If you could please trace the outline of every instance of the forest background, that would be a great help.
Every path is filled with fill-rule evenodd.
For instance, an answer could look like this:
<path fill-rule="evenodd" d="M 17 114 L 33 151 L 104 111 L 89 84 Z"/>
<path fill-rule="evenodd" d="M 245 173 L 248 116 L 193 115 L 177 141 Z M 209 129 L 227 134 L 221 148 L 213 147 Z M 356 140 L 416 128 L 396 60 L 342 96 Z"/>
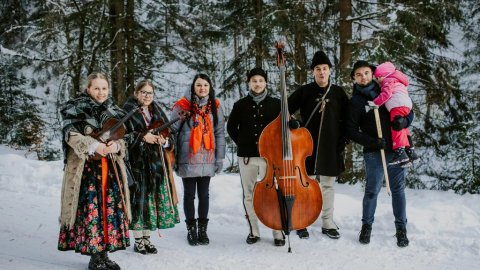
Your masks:
<path fill-rule="evenodd" d="M 269 75 L 268 89 L 277 97 L 279 77 L 274 46 L 277 39 L 286 42 L 287 88 L 290 93 L 302 85 L 313 80 L 309 65 L 315 51 L 324 50 L 333 62 L 332 82 L 342 86 L 350 96 L 352 91 L 351 67 L 356 60 L 367 60 L 375 65 L 390 60 L 411 79 L 409 91 L 414 103 L 415 121 L 411 129 L 421 160 L 408 169 L 407 184 L 411 188 L 450 190 L 459 193 L 480 193 L 480 173 L 478 167 L 480 148 L 479 132 L 480 106 L 480 2 L 465 0 L 357 0 L 316 1 L 312 0 L 244 1 L 158 0 L 102 0 L 97 1 L 75 0 L 5 0 L 0 2 L 0 143 L 35 152 L 40 160 L 61 160 L 61 120 L 57 111 L 63 103 L 85 89 L 84 80 L 89 73 L 100 70 L 111 76 L 112 98 L 121 106 L 131 93 L 136 82 L 143 78 L 152 79 L 157 89 L 155 98 L 168 111 L 172 105 L 190 86 L 194 74 L 201 72 L 209 75 L 227 118 L 235 101 L 247 94 L 246 72 L 253 67 L 263 67 Z M 338 180 L 344 183 L 363 182 L 364 174 L 361 145 L 349 144 L 346 153 L 347 171 Z M 235 144 L 228 138 L 227 172 L 237 172 Z"/>

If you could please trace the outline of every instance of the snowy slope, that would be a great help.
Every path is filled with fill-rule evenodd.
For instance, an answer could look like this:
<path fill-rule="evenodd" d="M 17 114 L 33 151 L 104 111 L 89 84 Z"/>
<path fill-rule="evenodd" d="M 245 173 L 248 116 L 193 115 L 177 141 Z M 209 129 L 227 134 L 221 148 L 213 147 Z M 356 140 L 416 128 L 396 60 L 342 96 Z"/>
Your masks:
<path fill-rule="evenodd" d="M 419 190 L 407 190 L 408 235 L 411 241 L 408 248 L 397 248 L 389 196 L 383 191 L 380 197 L 370 245 L 365 246 L 358 243 L 358 234 L 361 224 L 362 185 L 337 185 L 335 218 L 342 235 L 340 240 L 331 240 L 321 234 L 321 225 L 319 220 L 310 228 L 311 236 L 309 240 L 301 240 L 293 233 L 291 238 L 292 254 L 287 253 L 287 247 L 274 247 L 270 230 L 261 227 L 262 239 L 257 245 L 247 245 L 244 240 L 249 232 L 244 217 L 239 176 L 222 174 L 211 181 L 211 200 L 209 233 L 211 245 L 192 247 L 186 243 L 186 230 L 183 222 L 172 229 L 160 231 L 161 237 L 156 233 L 151 237 L 160 252 L 156 255 L 141 255 L 133 252 L 132 247 L 112 254 L 111 257 L 125 269 L 325 269 L 390 269 L 433 269 L 478 269 L 480 261 L 480 195 L 460 195 L 446 192 Z M 18 152 L 0 145 L 0 269 L 26 270 L 31 269 L 86 269 L 89 258 L 72 252 L 61 252 L 56 249 L 59 226 L 57 221 L 59 210 L 62 161 L 47 162 L 26 158 L 23 152 Z M 181 180 L 176 178 L 180 199 L 182 195 Z"/>

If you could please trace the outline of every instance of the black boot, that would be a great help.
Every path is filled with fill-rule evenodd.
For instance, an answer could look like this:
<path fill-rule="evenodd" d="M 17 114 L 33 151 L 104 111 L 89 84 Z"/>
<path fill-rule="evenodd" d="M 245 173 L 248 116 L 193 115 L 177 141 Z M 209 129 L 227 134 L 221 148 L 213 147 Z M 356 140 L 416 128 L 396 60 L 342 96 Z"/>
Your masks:
<path fill-rule="evenodd" d="M 409 158 L 411 162 L 415 161 L 419 159 L 419 156 L 416 154 L 414 145 L 412 139 L 410 135 L 407 136 L 410 146 L 405 149 L 406 153 Z"/>
<path fill-rule="evenodd" d="M 258 236 L 254 236 L 253 234 L 249 234 L 247 237 L 246 242 L 248 244 L 253 244 L 259 241 L 260 239 L 260 237 Z"/>
<path fill-rule="evenodd" d="M 91 270 L 109 270 L 109 269 L 106 265 L 102 255 L 99 253 L 95 253 L 91 255 L 91 258 L 88 265 L 88 269 Z"/>
<path fill-rule="evenodd" d="M 360 233 L 359 238 L 359 242 L 363 244 L 369 244 L 370 242 L 371 233 L 372 229 L 372 226 L 368 224 L 363 224 Z"/>
<path fill-rule="evenodd" d="M 405 151 L 405 148 L 401 147 L 402 148 L 397 148 L 394 152 L 393 156 L 389 162 L 388 165 L 395 165 L 404 163 L 410 161 L 410 159 L 407 155 Z"/>
<path fill-rule="evenodd" d="M 185 221 L 187 225 L 187 233 L 188 231 L 187 238 L 188 242 L 190 245 L 195 246 L 199 244 L 198 240 L 197 229 L 197 220 L 195 219 L 190 219 Z"/>
<path fill-rule="evenodd" d="M 114 261 L 110 260 L 108 257 L 108 252 L 102 252 L 100 253 L 104 261 L 104 262 L 108 269 L 113 270 L 121 270 L 120 266 Z"/>
<path fill-rule="evenodd" d="M 146 251 L 151 254 L 157 254 L 158 251 L 154 245 L 150 242 L 150 237 L 148 236 L 144 236 L 143 239 Z"/>
<path fill-rule="evenodd" d="M 296 232 L 300 239 L 308 239 L 309 237 L 309 233 L 307 229 L 308 228 L 304 228 L 304 229 L 297 230 L 297 232 Z"/>
<path fill-rule="evenodd" d="M 409 245 L 409 241 L 407 237 L 407 233 L 406 229 L 397 229 L 396 232 L 397 242 L 397 246 L 400 247 L 406 247 Z"/>
<path fill-rule="evenodd" d="M 147 253 L 147 251 L 144 242 L 143 238 L 135 238 L 134 251 L 141 254 L 146 255 Z"/>
<path fill-rule="evenodd" d="M 200 245 L 208 245 L 209 243 L 209 239 L 207 233 L 207 227 L 209 219 L 205 218 L 199 218 L 198 221 L 198 241 Z"/>

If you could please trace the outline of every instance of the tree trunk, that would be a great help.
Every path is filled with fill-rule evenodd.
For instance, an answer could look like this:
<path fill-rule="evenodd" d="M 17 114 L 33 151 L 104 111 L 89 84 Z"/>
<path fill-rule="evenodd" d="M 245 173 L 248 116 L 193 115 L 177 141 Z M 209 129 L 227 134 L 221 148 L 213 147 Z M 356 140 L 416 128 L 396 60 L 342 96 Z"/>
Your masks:
<path fill-rule="evenodd" d="M 339 25 L 340 29 L 340 59 L 339 64 L 341 80 L 343 82 L 348 82 L 351 80 L 348 80 L 350 72 L 350 64 L 352 60 L 352 47 L 350 41 L 352 38 L 352 22 L 348 19 L 352 14 L 352 5 L 351 0 L 340 0 L 340 21 Z"/>
<path fill-rule="evenodd" d="M 255 58 L 255 66 L 258 67 L 262 67 L 263 57 L 263 39 L 262 18 L 262 13 L 263 1 L 261 0 L 253 0 L 253 3 L 256 21 L 255 32 L 255 36 L 253 42 Z"/>
<path fill-rule="evenodd" d="M 295 31 L 294 46 L 294 55 L 293 53 L 294 66 L 295 88 L 306 83 L 307 79 L 308 70 L 306 59 L 306 51 L 304 46 L 305 40 L 305 5 L 304 1 L 300 1 L 295 8 L 295 12 L 297 20 L 294 27 Z"/>
<path fill-rule="evenodd" d="M 341 84 L 348 85 L 345 90 L 348 92 L 350 92 L 351 87 L 349 87 L 350 83 L 346 83 L 351 81 L 349 76 L 350 72 L 350 64 L 352 60 L 352 48 L 350 42 L 352 38 L 352 22 L 348 19 L 352 14 L 352 5 L 351 0 L 339 0 L 340 8 L 340 54 L 339 69 L 340 73 L 337 80 Z M 346 148 L 345 155 L 345 168 L 346 172 L 345 177 L 347 181 L 354 174 L 353 169 L 353 150 L 352 144 L 348 144 Z"/>
<path fill-rule="evenodd" d="M 135 81 L 135 75 L 136 71 L 135 68 L 134 45 L 134 34 L 135 36 L 134 29 L 135 25 L 134 18 L 134 0 L 127 0 L 126 25 L 126 74 L 127 72 L 126 81 L 126 87 L 124 95 L 127 97 L 133 93 Z"/>
<path fill-rule="evenodd" d="M 118 104 L 123 104 L 126 98 L 125 93 L 126 86 L 125 81 L 125 34 L 125 6 L 124 1 L 113 0 L 109 0 L 110 32 L 111 48 L 110 46 L 111 66 L 111 88 L 113 100 Z"/>

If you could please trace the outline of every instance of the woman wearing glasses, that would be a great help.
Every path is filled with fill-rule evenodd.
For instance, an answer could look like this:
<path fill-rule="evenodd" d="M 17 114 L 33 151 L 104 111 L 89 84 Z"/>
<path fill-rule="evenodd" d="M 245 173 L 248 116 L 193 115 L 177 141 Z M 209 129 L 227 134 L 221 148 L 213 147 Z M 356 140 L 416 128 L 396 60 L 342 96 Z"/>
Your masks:
<path fill-rule="evenodd" d="M 137 107 L 141 108 L 140 112 L 136 112 L 126 123 L 128 135 L 125 137 L 128 143 L 128 160 L 131 165 L 134 183 L 130 185 L 132 220 L 130 227 L 135 238 L 134 251 L 145 255 L 149 253 L 156 254 L 157 250 L 150 240 L 150 230 L 171 228 L 180 222 L 177 206 L 177 199 L 175 185 L 173 180 L 169 157 L 166 151 L 173 151 L 170 136 L 157 135 L 151 128 L 168 122 L 167 116 L 160 107 L 158 103 L 154 101 L 154 86 L 150 80 L 142 80 L 136 85 L 133 96 L 128 99 L 124 105 L 124 110 L 130 111 Z"/>

